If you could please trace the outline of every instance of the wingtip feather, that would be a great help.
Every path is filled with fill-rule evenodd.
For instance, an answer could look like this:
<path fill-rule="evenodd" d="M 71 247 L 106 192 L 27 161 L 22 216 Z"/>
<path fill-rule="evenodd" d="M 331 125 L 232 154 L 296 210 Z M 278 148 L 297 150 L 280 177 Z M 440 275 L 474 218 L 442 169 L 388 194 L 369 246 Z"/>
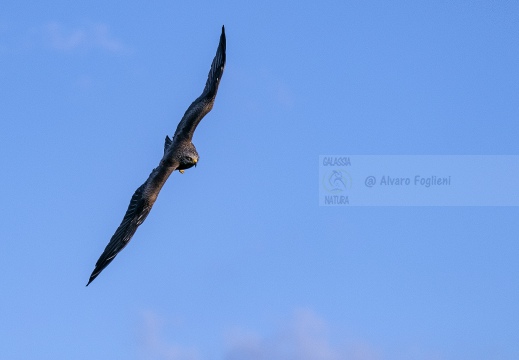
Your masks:
<path fill-rule="evenodd" d="M 99 273 L 94 276 L 94 272 L 90 277 L 88 283 L 86 284 L 87 288 L 91 282 L 92 284 L 92 281 L 96 278 Z M 95 270 L 94 271 L 95 273 Z"/>
<path fill-rule="evenodd" d="M 222 27 L 222 31 L 220 39 L 220 41 L 221 47 L 222 45 L 225 50 L 226 44 L 226 39 L 225 28 L 223 24 Z"/>

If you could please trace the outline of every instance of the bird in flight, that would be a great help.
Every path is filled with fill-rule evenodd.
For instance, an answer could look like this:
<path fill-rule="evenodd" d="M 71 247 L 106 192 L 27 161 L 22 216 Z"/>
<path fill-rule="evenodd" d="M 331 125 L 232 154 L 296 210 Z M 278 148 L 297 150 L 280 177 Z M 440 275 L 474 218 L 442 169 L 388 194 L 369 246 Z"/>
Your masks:
<path fill-rule="evenodd" d="M 222 30 L 216 54 L 213 60 L 203 92 L 188 108 L 179 123 L 172 139 L 166 136 L 164 147 L 164 154 L 159 164 L 151 173 L 146 181 L 136 190 L 131 199 L 128 208 L 122 221 L 98 260 L 88 282 L 87 286 L 106 268 L 117 255 L 129 242 L 139 226 L 143 223 L 155 202 L 160 191 L 170 175 L 176 170 L 181 173 L 197 164 L 199 156 L 192 142 L 192 137 L 197 126 L 204 116 L 212 109 L 225 65 L 226 57 L 226 41 L 224 25 Z"/>

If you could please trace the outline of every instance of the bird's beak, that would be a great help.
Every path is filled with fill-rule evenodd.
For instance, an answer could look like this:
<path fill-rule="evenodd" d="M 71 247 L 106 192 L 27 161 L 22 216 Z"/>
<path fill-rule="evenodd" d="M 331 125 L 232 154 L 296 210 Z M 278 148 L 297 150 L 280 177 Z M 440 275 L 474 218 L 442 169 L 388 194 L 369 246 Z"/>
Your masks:
<path fill-rule="evenodd" d="M 194 163 L 195 168 L 197 165 L 198 160 L 195 160 Z"/>

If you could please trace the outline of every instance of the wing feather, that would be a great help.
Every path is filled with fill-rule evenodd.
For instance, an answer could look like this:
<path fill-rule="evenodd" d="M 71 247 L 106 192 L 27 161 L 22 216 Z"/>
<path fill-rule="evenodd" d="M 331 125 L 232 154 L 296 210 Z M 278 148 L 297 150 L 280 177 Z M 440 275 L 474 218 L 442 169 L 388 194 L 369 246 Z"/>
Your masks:
<path fill-rule="evenodd" d="M 121 223 L 117 229 L 97 262 L 88 282 L 87 286 L 100 274 L 102 270 L 106 268 L 117 255 L 129 242 L 135 233 L 138 227 L 142 224 L 149 213 L 153 204 L 150 204 L 145 193 L 145 190 L 148 180 L 135 191 L 132 197 L 124 217 Z"/>
<path fill-rule="evenodd" d="M 217 51 L 212 63 L 204 89 L 201 95 L 189 106 L 177 127 L 174 136 L 175 140 L 188 139 L 191 141 L 195 130 L 197 126 L 204 116 L 212 109 L 222 75 L 224 70 L 226 58 L 226 44 L 225 29 L 222 25 L 222 31 Z"/>

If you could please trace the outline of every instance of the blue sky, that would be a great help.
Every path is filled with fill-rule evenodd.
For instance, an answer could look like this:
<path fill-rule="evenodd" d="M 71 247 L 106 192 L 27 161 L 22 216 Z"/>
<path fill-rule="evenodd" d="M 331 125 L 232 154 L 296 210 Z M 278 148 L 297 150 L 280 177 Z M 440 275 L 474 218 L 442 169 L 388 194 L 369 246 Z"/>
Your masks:
<path fill-rule="evenodd" d="M 0 358 L 9 359 L 263 360 L 268 359 L 336 360 L 409 359 L 519 359 L 518 207 L 318 207 L 319 154 L 389 155 L 518 155 L 519 5 L 511 1 L 365 2 L 192 2 L 183 4 L 160 1 L 150 3 L 93 1 L 82 4 L 60 1 L 23 3 L 6 0 L 0 6 L 0 135 L 1 195 Z M 227 34 L 227 64 L 213 111 L 199 125 L 193 140 L 201 157 L 198 168 L 170 176 L 152 211 L 131 242 L 88 288 L 84 287 L 96 261 L 123 217 L 131 196 L 161 159 L 165 134 L 172 134 L 188 105 L 202 92 L 223 23 Z"/>

